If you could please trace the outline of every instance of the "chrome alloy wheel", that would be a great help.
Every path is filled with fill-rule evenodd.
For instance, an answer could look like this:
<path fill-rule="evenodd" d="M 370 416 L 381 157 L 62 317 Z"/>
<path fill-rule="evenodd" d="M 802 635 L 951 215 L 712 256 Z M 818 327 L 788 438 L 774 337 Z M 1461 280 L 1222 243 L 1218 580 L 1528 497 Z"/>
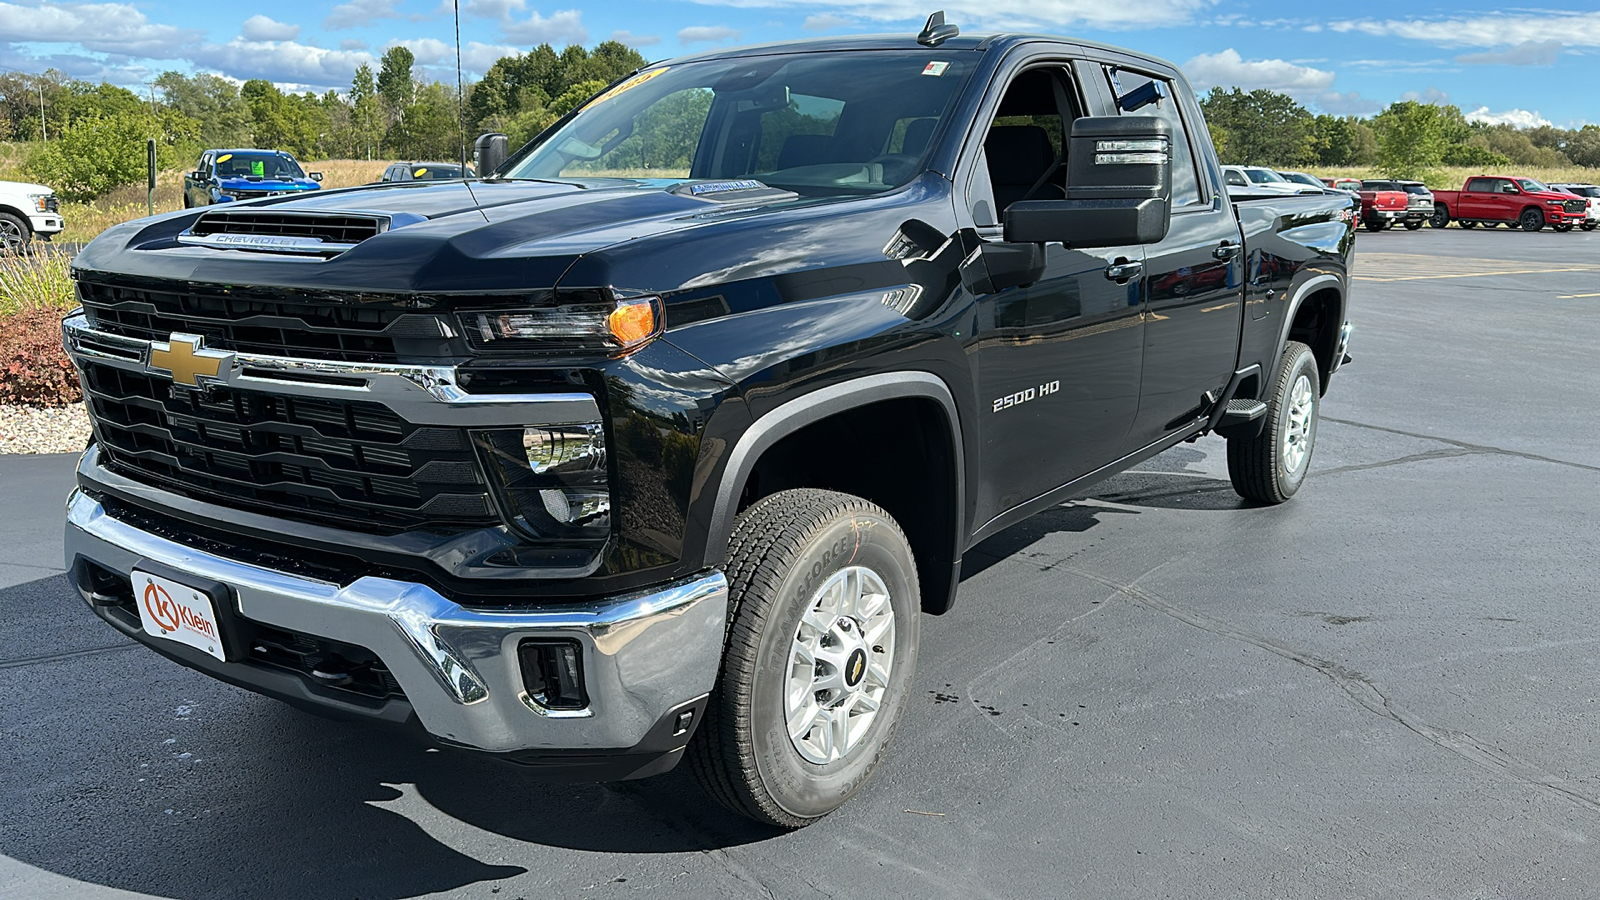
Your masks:
<path fill-rule="evenodd" d="M 20 254 L 24 252 L 27 236 L 19 225 L 6 219 L 0 219 L 0 255 L 9 254 Z"/>
<path fill-rule="evenodd" d="M 895 614 L 885 582 L 876 572 L 861 566 L 849 566 L 833 574 L 813 595 L 809 610 L 802 616 L 792 643 L 785 695 L 785 719 L 792 744 L 805 760 L 823 765 L 843 758 L 862 740 L 877 716 L 887 693 L 895 657 Z"/>
<path fill-rule="evenodd" d="M 1310 437 L 1315 405 L 1315 399 L 1309 378 L 1302 373 L 1294 383 L 1289 393 L 1287 409 L 1288 419 L 1285 425 L 1282 446 L 1282 459 L 1287 473 L 1297 472 L 1304 464 L 1310 450 Z"/>

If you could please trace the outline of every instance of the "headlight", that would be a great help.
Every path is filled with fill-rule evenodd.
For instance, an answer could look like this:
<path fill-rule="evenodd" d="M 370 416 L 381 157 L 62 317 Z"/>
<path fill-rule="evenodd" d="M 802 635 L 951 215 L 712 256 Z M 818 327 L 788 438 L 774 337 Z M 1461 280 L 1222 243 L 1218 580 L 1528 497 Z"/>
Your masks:
<path fill-rule="evenodd" d="M 1544 201 L 1551 205 L 1560 206 L 1564 205 L 1564 201 L 1556 199 L 1548 199 Z"/>
<path fill-rule="evenodd" d="M 474 345 L 487 349 L 511 350 L 528 348 L 571 349 L 627 349 L 640 345 L 658 333 L 662 323 L 658 297 L 649 296 L 608 302 L 581 303 L 532 309 L 462 313 L 463 329 Z"/>
<path fill-rule="evenodd" d="M 530 537 L 549 540 L 604 540 L 610 533 L 610 495 L 603 424 L 595 422 L 575 425 L 530 427 L 476 432 L 473 438 L 509 523 Z"/>
<path fill-rule="evenodd" d="M 47 211 L 47 202 L 51 195 L 47 193 L 45 194 L 31 194 L 27 195 L 28 200 L 33 207 L 35 212 L 43 213 Z"/>

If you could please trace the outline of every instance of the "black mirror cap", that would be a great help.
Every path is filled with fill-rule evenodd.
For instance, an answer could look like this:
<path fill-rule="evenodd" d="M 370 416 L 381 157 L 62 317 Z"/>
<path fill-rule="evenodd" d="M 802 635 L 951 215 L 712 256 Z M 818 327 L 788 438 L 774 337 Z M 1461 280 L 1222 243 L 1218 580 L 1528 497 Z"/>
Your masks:
<path fill-rule="evenodd" d="M 508 136 L 502 133 L 484 133 L 477 138 L 474 145 L 474 168 L 485 178 L 493 177 L 504 163 L 508 154 Z"/>
<path fill-rule="evenodd" d="M 1166 200 L 1171 198 L 1172 130 L 1167 121 L 1156 116 L 1079 117 L 1072 125 L 1067 156 L 1068 169 L 1066 186 L 1068 199 L 1151 198 Z"/>
<path fill-rule="evenodd" d="M 323 179 L 323 172 L 309 172 L 308 175 L 311 180 L 320 183 Z"/>
<path fill-rule="evenodd" d="M 1060 242 L 1071 248 L 1082 249 L 1158 243 L 1165 238 L 1170 226 L 1170 206 L 1165 198 L 1141 198 L 1071 199 L 1064 201 L 1026 201 L 1014 203 L 1004 212 L 1004 241 L 1018 243 Z"/>

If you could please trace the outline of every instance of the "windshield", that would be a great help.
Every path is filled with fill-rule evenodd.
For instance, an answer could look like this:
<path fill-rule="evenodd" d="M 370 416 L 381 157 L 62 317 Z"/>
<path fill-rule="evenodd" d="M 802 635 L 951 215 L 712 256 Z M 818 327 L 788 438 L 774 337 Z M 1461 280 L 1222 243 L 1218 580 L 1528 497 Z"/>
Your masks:
<path fill-rule="evenodd" d="M 1540 182 L 1532 179 L 1523 178 L 1514 179 L 1524 192 L 1549 192 L 1548 188 Z"/>
<path fill-rule="evenodd" d="M 215 163 L 215 175 L 221 178 L 240 177 L 273 180 L 289 180 L 305 178 L 304 172 L 294 159 L 285 155 L 265 153 L 225 153 L 218 156 Z"/>
<path fill-rule="evenodd" d="M 971 51 L 927 50 L 812 53 L 711 61 L 647 69 L 602 94 L 541 143 L 528 145 L 502 170 L 511 178 L 566 179 L 753 179 L 805 195 L 876 193 L 908 182 L 918 171 L 939 122 L 961 90 L 973 67 Z"/>
<path fill-rule="evenodd" d="M 1368 191 L 1400 191 L 1403 189 L 1396 183 L 1391 181 L 1373 180 L 1365 180 L 1361 182 L 1361 189 Z"/>
<path fill-rule="evenodd" d="M 1403 184 L 1402 189 L 1406 192 L 1414 195 L 1431 194 L 1431 192 L 1424 184 Z"/>
<path fill-rule="evenodd" d="M 1269 170 L 1261 169 L 1245 169 L 1245 174 L 1251 181 L 1259 184 L 1276 183 L 1286 183 L 1286 180 L 1276 173 Z"/>
<path fill-rule="evenodd" d="M 1305 173 L 1287 172 L 1281 172 L 1277 173 L 1286 180 L 1290 182 L 1315 186 L 1320 188 L 1324 186 L 1320 181 Z"/>
<path fill-rule="evenodd" d="M 411 175 L 414 180 L 446 180 L 463 178 L 462 167 L 458 165 L 437 163 L 417 163 L 412 165 Z M 473 177 L 473 172 L 469 166 L 466 171 L 466 177 Z"/>

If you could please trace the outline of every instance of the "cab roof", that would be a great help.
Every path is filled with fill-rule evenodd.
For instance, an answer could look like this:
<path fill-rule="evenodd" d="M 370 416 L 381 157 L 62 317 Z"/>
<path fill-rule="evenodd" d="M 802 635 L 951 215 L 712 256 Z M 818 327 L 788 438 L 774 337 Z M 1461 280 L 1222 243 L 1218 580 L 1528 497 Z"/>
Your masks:
<path fill-rule="evenodd" d="M 979 52 L 991 50 L 1004 51 L 1020 44 L 1042 42 L 1058 43 L 1135 57 L 1175 69 L 1174 65 L 1165 60 L 1121 47 L 1069 37 L 1027 33 L 961 34 L 930 47 L 918 43 L 916 32 L 818 38 L 717 49 L 659 61 L 648 67 L 754 56 L 846 51 L 906 50 L 936 54 L 956 51 Z"/>

